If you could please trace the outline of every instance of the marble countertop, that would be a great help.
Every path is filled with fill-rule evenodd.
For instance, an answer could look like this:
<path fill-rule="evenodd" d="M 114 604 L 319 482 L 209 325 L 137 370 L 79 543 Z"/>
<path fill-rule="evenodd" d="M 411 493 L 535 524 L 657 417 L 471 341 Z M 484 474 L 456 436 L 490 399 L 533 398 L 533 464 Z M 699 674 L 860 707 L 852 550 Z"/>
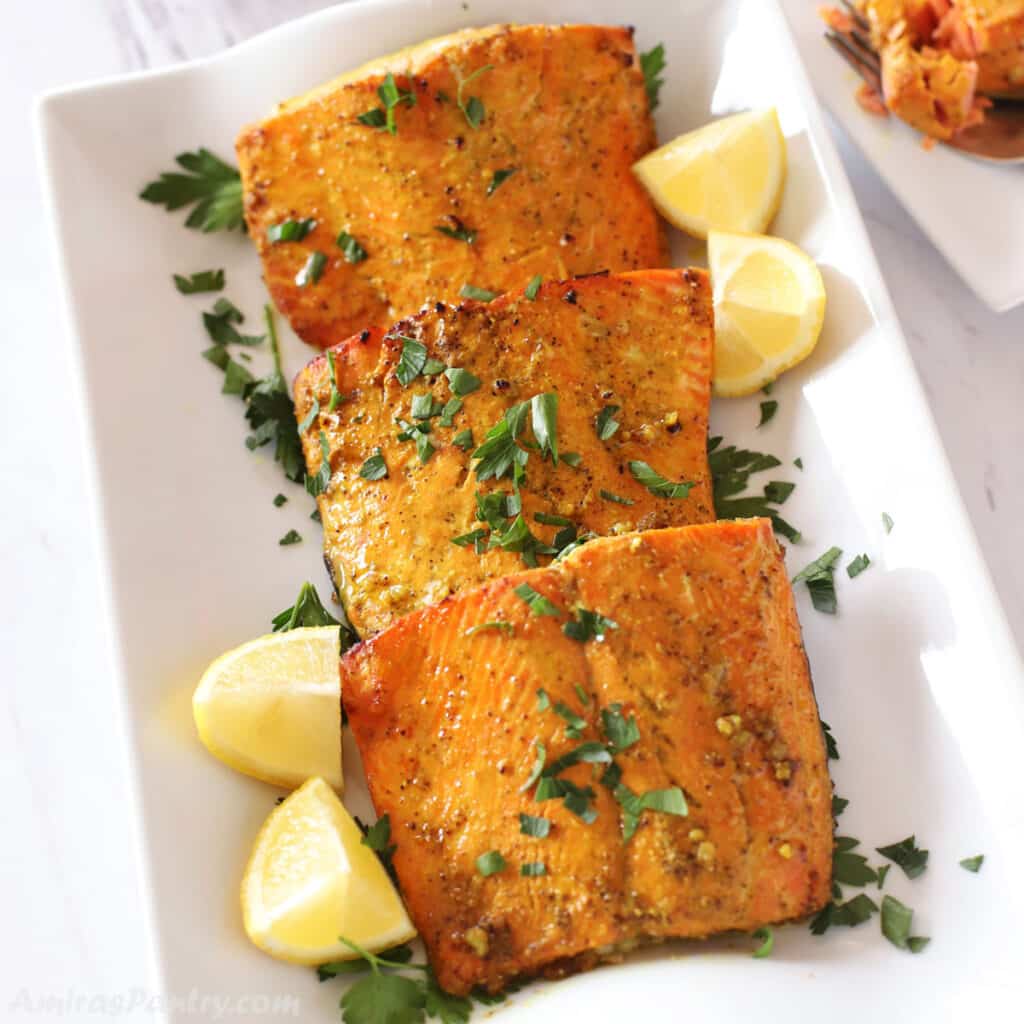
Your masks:
<path fill-rule="evenodd" d="M 82 423 L 73 397 L 70 355 L 44 219 L 33 136 L 33 96 L 56 86 L 204 56 L 281 22 L 325 5 L 319 0 L 52 0 L 6 7 L 0 101 L 8 133 L 0 205 L 5 242 L 0 252 L 4 377 L 0 416 L 0 473 L 4 529 L 0 535 L 3 700 L 0 726 L 0 788 L 5 798 L 5 841 L 0 846 L 0 904 L 5 912 L 0 1010 L 9 1020 L 21 1009 L 42 1018 L 84 1018 L 89 998 L 122 996 L 129 1017 L 152 1015 L 139 998 L 146 970 L 143 930 L 146 912 L 131 830 L 122 809 L 131 787 L 129 760 L 109 737 L 118 716 L 108 669 L 111 658 L 96 622 L 101 565 L 93 538 L 91 511 L 83 497 Z M 937 253 L 834 123 L 833 129 L 941 433 L 959 487 L 1017 641 L 1024 645 L 1024 307 L 998 317 L 982 306 Z M 782 0 L 788 6 L 813 0 Z"/>

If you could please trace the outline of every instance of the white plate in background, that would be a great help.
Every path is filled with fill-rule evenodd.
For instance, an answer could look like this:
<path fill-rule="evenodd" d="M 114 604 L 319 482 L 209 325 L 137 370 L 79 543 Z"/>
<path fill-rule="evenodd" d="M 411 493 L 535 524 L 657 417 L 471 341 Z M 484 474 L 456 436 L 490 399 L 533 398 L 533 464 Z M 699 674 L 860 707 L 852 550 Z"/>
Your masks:
<path fill-rule="evenodd" d="M 775 386 L 779 415 L 757 431 L 759 397 L 713 403 L 713 429 L 735 443 L 776 453 L 785 465 L 765 476 L 799 483 L 783 512 L 805 535 L 788 556 L 793 572 L 832 544 L 871 555 L 873 566 L 853 582 L 838 574 L 840 615 L 813 612 L 803 587 L 797 597 L 822 712 L 838 738 L 843 758 L 832 765 L 838 793 L 851 800 L 840 827 L 871 848 L 913 834 L 932 851 L 927 873 L 914 883 L 892 870 L 886 889 L 916 909 L 915 931 L 933 937 L 925 954 L 912 957 L 888 945 L 872 922 L 814 939 L 802 924 L 780 930 L 770 960 L 752 960 L 750 939 L 674 946 L 562 982 L 529 986 L 500 1011 L 508 1021 L 560 1021 L 572 1013 L 598 1020 L 819 1021 L 905 1020 L 930 1023 L 998 1019 L 1005 1001 L 1021 1002 L 1019 921 L 1024 901 L 1015 873 L 1024 836 L 1024 813 L 1013 755 L 1024 746 L 1024 673 L 977 550 L 851 193 L 779 9 L 765 0 L 618 3 L 611 0 L 526 0 L 515 6 L 517 20 L 634 23 L 641 50 L 664 40 L 669 64 L 657 118 L 661 139 L 738 108 L 776 104 L 789 142 L 790 178 L 775 232 L 805 247 L 821 264 L 830 298 L 825 330 L 816 354 Z M 153 960 L 153 986 L 173 997 L 298 999 L 303 1021 L 335 1021 L 340 983 L 318 984 L 312 971 L 272 961 L 246 943 L 239 918 L 238 883 L 252 840 L 278 792 L 232 772 L 205 754 L 193 732 L 189 696 L 204 666 L 221 651 L 265 631 L 307 578 L 329 593 L 305 491 L 287 482 L 264 449 L 250 455 L 240 401 L 219 394 L 220 375 L 198 355 L 206 344 L 199 317 L 211 296 L 182 297 L 171 286 L 170 273 L 224 266 L 228 295 L 255 321 L 266 298 L 255 253 L 242 235 L 202 235 L 135 196 L 182 151 L 204 145 L 229 158 L 237 130 L 282 100 L 367 59 L 427 37 L 508 17 L 508 4 L 488 0 L 384 0 L 335 7 L 274 30 L 212 59 L 53 94 L 39 110 L 43 161 L 88 418 L 109 583 L 107 608 L 132 763 L 152 929 Z M 346 802 L 359 814 L 368 807 L 356 757 L 348 756 Z M 312 353 L 285 331 L 286 370 L 293 375 Z M 262 1019 L 294 1020 L 295 1003 L 259 1003 Z M 979 851 L 988 857 L 981 875 L 966 874 L 956 862 Z M 676 237 L 676 255 L 702 260 L 701 245 Z M 294 526 L 305 543 L 281 549 L 276 540 Z M 185 1001 L 167 1014 L 175 1020 L 196 1016 Z M 891 535 L 881 527 L 883 510 L 896 520 Z M 278 490 L 291 498 L 282 510 L 271 505 Z"/>

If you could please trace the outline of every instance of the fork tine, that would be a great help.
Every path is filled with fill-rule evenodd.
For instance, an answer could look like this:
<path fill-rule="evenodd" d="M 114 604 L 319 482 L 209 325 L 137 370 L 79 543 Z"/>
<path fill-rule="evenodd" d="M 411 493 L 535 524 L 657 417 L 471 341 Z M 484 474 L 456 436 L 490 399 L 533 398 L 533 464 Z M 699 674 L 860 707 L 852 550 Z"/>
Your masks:
<path fill-rule="evenodd" d="M 840 0 L 843 6 L 854 21 L 861 30 L 868 31 L 870 27 L 866 18 L 860 10 L 849 0 Z"/>
<path fill-rule="evenodd" d="M 880 77 L 876 68 L 864 58 L 860 49 L 851 43 L 847 37 L 834 32 L 825 32 L 826 40 L 844 61 L 848 63 L 868 85 L 872 89 L 880 95 L 882 94 L 882 85 Z"/>
<path fill-rule="evenodd" d="M 857 29 L 853 29 L 850 33 L 851 40 L 863 51 L 864 59 L 870 63 L 876 70 L 880 71 L 881 65 L 880 57 L 874 48 L 869 38 Z"/>

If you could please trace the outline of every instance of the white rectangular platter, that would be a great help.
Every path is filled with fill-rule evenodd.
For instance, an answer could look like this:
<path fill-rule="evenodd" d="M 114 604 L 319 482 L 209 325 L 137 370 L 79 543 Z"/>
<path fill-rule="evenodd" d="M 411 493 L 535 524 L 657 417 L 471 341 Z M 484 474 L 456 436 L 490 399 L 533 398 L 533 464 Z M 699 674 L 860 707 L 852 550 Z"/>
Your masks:
<path fill-rule="evenodd" d="M 797 597 L 822 714 L 838 737 L 842 760 L 831 762 L 838 793 L 851 801 L 840 830 L 872 848 L 913 834 L 932 852 L 927 873 L 912 883 L 893 869 L 886 889 L 916 909 L 915 931 L 933 938 L 925 954 L 909 956 L 884 941 L 877 921 L 814 938 L 802 924 L 780 930 L 771 959 L 752 960 L 750 939 L 676 945 L 566 981 L 529 986 L 494 1013 L 515 1021 L 623 1020 L 963 1022 L 1007 1019 L 1000 1007 L 1022 1005 L 1019 860 L 1024 838 L 1024 802 L 1014 755 L 1024 748 L 1024 673 L 972 536 L 856 207 L 787 29 L 776 3 L 761 0 L 617 1 L 527 0 L 514 5 L 516 21 L 633 23 L 640 50 L 664 41 L 669 65 L 656 121 L 663 141 L 714 116 L 754 106 L 777 105 L 790 151 L 789 185 L 774 231 L 806 249 L 821 265 L 830 298 L 825 330 L 816 354 L 775 386 L 779 415 L 758 430 L 758 398 L 714 402 L 713 433 L 781 457 L 784 465 L 765 477 L 799 484 L 783 512 L 805 538 L 787 556 L 793 573 L 832 544 L 872 557 L 872 568 L 853 581 L 838 573 L 839 616 L 814 612 L 803 587 Z M 123 703 L 123 726 L 108 741 L 128 744 L 148 903 L 154 989 L 182 1001 L 193 991 L 228 1000 L 260 998 L 247 1017 L 336 1021 L 340 983 L 318 984 L 313 971 L 273 962 L 248 944 L 241 927 L 237 888 L 250 844 L 278 793 L 208 758 L 193 732 L 189 695 L 205 665 L 223 650 L 264 632 L 307 578 L 328 594 L 310 502 L 264 453 L 247 453 L 241 403 L 219 393 L 220 377 L 198 354 L 205 346 L 200 314 L 210 296 L 182 297 L 171 286 L 171 273 L 225 266 L 228 294 L 255 322 L 266 299 L 254 250 L 242 235 L 202 235 L 135 197 L 179 152 L 205 146 L 230 159 L 236 131 L 280 101 L 377 55 L 460 27 L 508 20 L 513 8 L 496 0 L 382 0 L 337 6 L 269 33 L 210 60 L 52 94 L 39 107 L 40 133 L 60 268 L 77 349 L 109 584 L 106 614 Z M 368 810 L 357 758 L 347 743 L 347 803 L 359 814 Z M 288 335 L 284 355 L 289 376 L 312 354 Z M 703 261 L 702 244 L 675 238 L 676 261 Z M 980 875 L 967 874 L 957 860 L 980 852 L 988 858 Z M 305 537 L 301 546 L 279 548 L 277 540 L 293 526 Z M 167 1016 L 195 1018 L 181 1001 Z M 278 490 L 291 498 L 281 510 L 271 504 Z M 896 522 L 890 535 L 882 528 L 883 511 Z"/>

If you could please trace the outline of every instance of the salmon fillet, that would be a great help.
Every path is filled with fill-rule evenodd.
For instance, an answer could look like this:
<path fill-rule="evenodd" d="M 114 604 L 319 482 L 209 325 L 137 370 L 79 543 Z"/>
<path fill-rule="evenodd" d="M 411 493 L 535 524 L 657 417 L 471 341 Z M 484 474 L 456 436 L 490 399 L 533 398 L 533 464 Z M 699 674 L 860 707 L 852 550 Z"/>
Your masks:
<path fill-rule="evenodd" d="M 517 976 L 575 972 L 643 942 L 751 929 L 805 915 L 822 907 L 830 896 L 833 822 L 826 754 L 790 585 L 769 520 L 756 519 L 654 531 L 593 541 L 555 565 L 499 579 L 403 618 L 381 634 L 352 648 L 341 660 L 342 695 L 377 812 L 389 815 L 401 892 L 443 989 L 463 995 L 477 984 L 496 992 Z M 567 623 L 585 624 L 593 611 L 603 635 L 566 635 Z M 557 788 L 555 798 L 539 799 L 538 783 Z M 567 796 L 556 795 L 562 781 L 573 783 Z M 537 779 L 536 763 L 555 774 Z"/>
<path fill-rule="evenodd" d="M 352 624 L 363 637 L 386 627 L 397 617 L 467 587 L 544 560 L 578 536 L 708 522 L 715 519 L 706 453 L 713 334 L 711 292 L 704 270 L 655 270 L 546 283 L 532 300 L 521 291 L 489 303 L 440 304 L 385 331 L 365 331 L 311 362 L 295 381 L 295 402 L 310 476 L 320 473 L 325 446 L 330 464 L 327 488 L 318 500 L 325 536 L 325 558 Z M 543 394 L 557 394 L 557 465 L 538 450 L 528 414 L 515 448 L 527 461 L 519 490 L 522 508 L 517 516 L 514 479 L 488 477 L 474 454 L 511 409 Z M 645 463 L 668 481 L 693 484 L 684 498 L 656 495 L 634 476 L 629 464 Z M 440 360 L 403 387 L 403 351 L 421 342 L 420 357 Z M 478 386 L 463 396 L 449 426 L 439 412 L 469 385 L 444 371 L 469 374 Z M 604 441 L 598 436 L 597 417 L 614 406 Z M 347 397 L 331 412 L 331 359 L 338 393 Z M 503 503 L 500 509 L 481 513 L 480 503 Z M 378 454 L 375 471 L 363 469 Z"/>
<path fill-rule="evenodd" d="M 381 59 L 281 105 L 265 120 L 242 131 L 237 141 L 248 233 L 259 249 L 267 285 L 276 305 L 302 339 L 323 348 L 369 326 L 384 327 L 435 299 L 452 301 L 465 283 L 498 292 L 522 286 L 535 274 L 556 278 L 668 265 L 666 240 L 652 205 L 630 167 L 657 144 L 631 29 L 600 26 L 498 26 L 457 32 Z M 267 230 L 288 221 L 315 221 L 312 231 L 299 240 L 271 242 Z M 394 75 L 393 135 L 387 128 L 385 100 L 378 93 L 389 73 Z M 319 279 L 301 285 L 295 280 L 315 252 L 324 263 Z"/>

